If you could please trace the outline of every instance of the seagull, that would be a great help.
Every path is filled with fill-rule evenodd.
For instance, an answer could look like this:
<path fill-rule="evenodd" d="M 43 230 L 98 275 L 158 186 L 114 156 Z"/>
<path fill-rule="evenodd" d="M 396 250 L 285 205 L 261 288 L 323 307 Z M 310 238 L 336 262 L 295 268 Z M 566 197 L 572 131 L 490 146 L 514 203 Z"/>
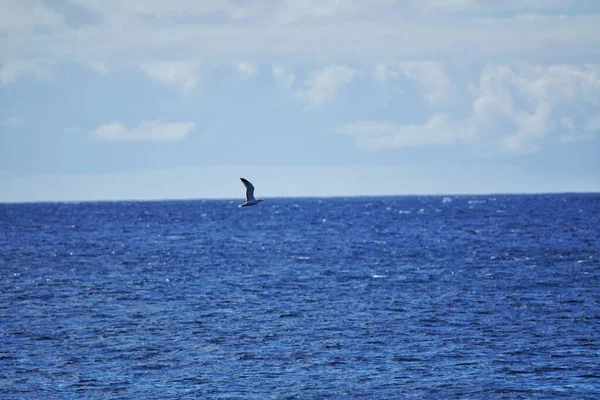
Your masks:
<path fill-rule="evenodd" d="M 254 194 L 254 187 L 251 182 L 250 182 L 244 178 L 240 178 L 242 182 L 246 188 L 246 201 L 238 206 L 239 207 L 253 206 L 265 200 L 259 199 L 255 199 Z"/>

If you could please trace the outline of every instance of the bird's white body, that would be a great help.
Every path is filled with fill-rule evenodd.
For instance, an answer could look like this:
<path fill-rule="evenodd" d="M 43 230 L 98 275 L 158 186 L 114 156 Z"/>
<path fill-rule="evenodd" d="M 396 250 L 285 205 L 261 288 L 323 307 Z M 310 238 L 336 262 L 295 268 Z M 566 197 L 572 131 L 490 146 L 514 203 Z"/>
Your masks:
<path fill-rule="evenodd" d="M 262 199 L 256 199 L 254 196 L 254 186 L 247 180 L 243 178 L 240 178 L 243 184 L 245 185 L 246 189 L 246 201 L 238 206 L 239 207 L 243 207 L 252 206 L 257 204 L 263 201 Z"/>
<path fill-rule="evenodd" d="M 242 207 L 251 206 L 258 204 L 258 203 L 264 201 L 261 199 L 257 199 L 259 200 L 255 200 L 247 201 L 239 205 L 238 207 Z"/>

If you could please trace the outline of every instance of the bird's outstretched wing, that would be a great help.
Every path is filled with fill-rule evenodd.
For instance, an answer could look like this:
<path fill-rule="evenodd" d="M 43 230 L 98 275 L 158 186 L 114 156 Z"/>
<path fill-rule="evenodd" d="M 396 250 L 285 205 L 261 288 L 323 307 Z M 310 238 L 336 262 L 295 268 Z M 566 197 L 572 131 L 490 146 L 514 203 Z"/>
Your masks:
<path fill-rule="evenodd" d="M 240 178 L 242 182 L 246 188 L 246 201 L 251 201 L 255 200 L 254 195 L 254 187 L 251 182 L 244 178 Z"/>

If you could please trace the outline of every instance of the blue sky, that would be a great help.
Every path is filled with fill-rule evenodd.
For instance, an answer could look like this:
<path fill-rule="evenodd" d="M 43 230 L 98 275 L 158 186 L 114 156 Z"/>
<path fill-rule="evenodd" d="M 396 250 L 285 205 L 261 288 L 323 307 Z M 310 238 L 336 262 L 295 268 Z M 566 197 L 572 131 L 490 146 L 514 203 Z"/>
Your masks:
<path fill-rule="evenodd" d="M 600 191 L 600 2 L 590 0 L 520 1 L 448 0 L 301 1 L 89 0 L 0 0 L 0 201 L 44 201 L 199 198 L 240 198 L 243 192 L 239 176 L 254 181 L 259 197 Z"/>

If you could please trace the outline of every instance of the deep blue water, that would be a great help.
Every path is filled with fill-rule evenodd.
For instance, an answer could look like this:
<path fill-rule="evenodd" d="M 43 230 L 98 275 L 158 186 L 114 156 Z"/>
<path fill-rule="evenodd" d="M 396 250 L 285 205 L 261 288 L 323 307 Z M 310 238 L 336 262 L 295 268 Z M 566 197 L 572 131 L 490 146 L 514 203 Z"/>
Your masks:
<path fill-rule="evenodd" d="M 0 204 L 0 399 L 171 399 L 194 398 L 223 399 L 529 399 L 533 398 L 600 399 L 600 194 L 521 196 L 396 197 L 332 199 L 270 199 L 254 207 L 237 209 L 238 201 L 118 202 L 38 204 Z"/>

